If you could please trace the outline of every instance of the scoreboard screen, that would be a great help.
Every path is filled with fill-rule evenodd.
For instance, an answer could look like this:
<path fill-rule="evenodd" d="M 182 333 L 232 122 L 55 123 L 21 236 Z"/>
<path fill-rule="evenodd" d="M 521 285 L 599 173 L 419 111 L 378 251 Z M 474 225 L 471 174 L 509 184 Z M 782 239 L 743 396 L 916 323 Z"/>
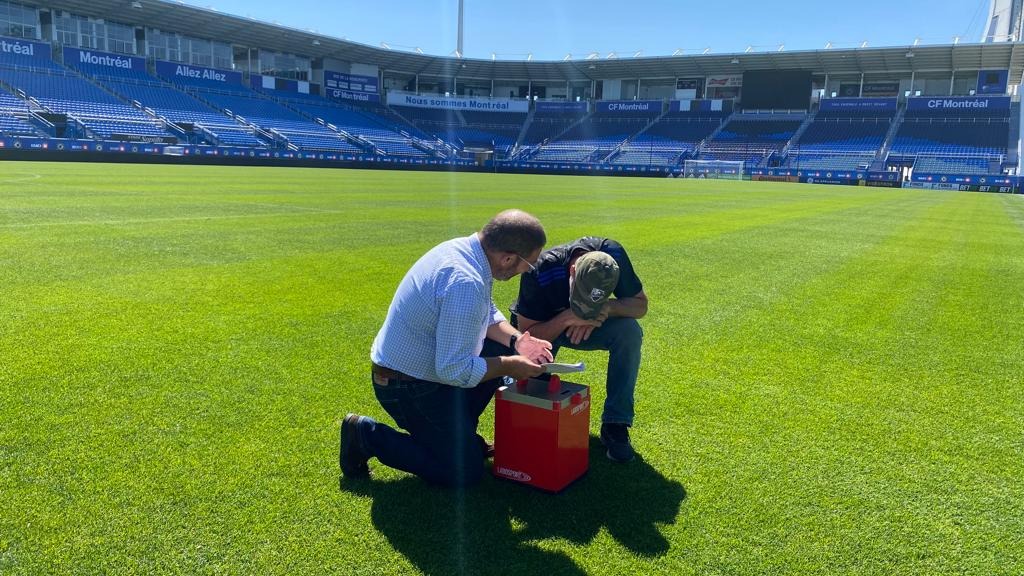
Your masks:
<path fill-rule="evenodd" d="M 812 85 L 811 72 L 803 70 L 753 70 L 744 72 L 741 99 L 744 109 L 776 109 L 807 110 L 810 106 Z"/>

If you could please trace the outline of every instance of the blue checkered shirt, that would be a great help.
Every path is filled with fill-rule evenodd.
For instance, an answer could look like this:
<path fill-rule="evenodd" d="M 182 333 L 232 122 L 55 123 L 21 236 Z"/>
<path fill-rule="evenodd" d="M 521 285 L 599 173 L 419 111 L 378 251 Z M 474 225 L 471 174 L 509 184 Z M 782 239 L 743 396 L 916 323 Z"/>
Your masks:
<path fill-rule="evenodd" d="M 488 327 L 506 319 L 491 300 L 493 280 L 489 263 L 477 235 L 443 242 L 429 251 L 415 263 L 402 280 L 391 303 L 385 322 L 373 342 L 371 358 L 374 363 L 424 380 L 462 387 L 475 387 L 482 379 L 487 369 L 486 362 L 479 357 Z"/>

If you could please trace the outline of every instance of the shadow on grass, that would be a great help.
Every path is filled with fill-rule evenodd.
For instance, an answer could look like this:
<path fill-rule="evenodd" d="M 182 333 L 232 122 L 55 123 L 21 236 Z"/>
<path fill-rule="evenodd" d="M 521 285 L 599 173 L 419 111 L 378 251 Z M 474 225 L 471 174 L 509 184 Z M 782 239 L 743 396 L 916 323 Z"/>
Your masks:
<path fill-rule="evenodd" d="M 590 469 L 587 475 L 558 495 L 551 495 L 488 475 L 479 486 L 462 492 L 432 487 L 413 476 L 390 482 L 367 480 L 342 482 L 343 489 L 372 497 L 372 520 L 375 527 L 422 572 L 429 575 L 468 574 L 585 574 L 566 553 L 539 548 L 535 541 L 558 538 L 579 547 L 588 543 L 604 528 L 619 543 L 637 556 L 654 557 L 668 553 L 669 544 L 657 527 L 673 523 L 686 496 L 685 487 L 666 478 L 639 457 L 629 465 L 610 463 L 598 439 L 590 438 Z"/>

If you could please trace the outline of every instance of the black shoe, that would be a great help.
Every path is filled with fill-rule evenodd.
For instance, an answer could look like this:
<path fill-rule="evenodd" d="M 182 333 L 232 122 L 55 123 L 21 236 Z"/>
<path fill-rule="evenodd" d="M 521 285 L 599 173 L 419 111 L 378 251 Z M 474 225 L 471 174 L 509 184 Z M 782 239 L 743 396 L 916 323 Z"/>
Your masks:
<path fill-rule="evenodd" d="M 476 434 L 483 448 L 484 454 L 485 459 L 490 459 L 494 457 L 495 451 L 494 444 L 487 441 L 482 435 Z"/>
<path fill-rule="evenodd" d="M 602 424 L 600 436 L 602 442 L 607 449 L 606 456 L 613 461 L 621 463 L 626 463 L 632 461 L 635 457 L 635 453 L 630 443 L 628 426 L 624 424 Z"/>
<path fill-rule="evenodd" d="M 349 412 L 344 419 L 340 428 L 340 452 L 339 463 L 344 476 L 350 478 L 364 478 L 369 476 L 369 469 L 367 463 L 369 457 L 363 452 L 360 431 L 358 425 L 362 417 Z"/>

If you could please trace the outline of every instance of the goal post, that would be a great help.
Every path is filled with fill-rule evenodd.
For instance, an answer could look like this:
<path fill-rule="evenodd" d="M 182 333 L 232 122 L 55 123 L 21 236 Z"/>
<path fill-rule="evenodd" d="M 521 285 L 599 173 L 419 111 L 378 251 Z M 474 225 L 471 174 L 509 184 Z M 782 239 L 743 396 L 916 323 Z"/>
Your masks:
<path fill-rule="evenodd" d="M 743 179 L 744 171 L 744 161 L 705 160 L 684 160 L 683 175 L 688 178 L 726 179 L 739 180 Z"/>

